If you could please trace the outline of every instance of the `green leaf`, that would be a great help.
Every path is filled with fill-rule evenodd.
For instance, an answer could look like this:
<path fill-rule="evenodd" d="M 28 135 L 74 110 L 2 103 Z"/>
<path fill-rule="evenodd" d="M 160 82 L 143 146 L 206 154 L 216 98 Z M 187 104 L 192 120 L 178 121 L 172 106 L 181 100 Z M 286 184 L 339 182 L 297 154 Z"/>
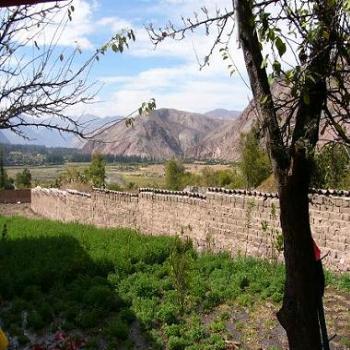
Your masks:
<path fill-rule="evenodd" d="M 281 71 L 281 63 L 279 61 L 275 60 L 273 63 L 272 67 L 273 67 L 274 72 L 278 75 L 280 75 Z"/>
<path fill-rule="evenodd" d="M 116 44 L 112 44 L 111 49 L 112 47 L 113 52 L 117 52 L 118 50 L 118 48 Z"/>
<path fill-rule="evenodd" d="M 277 49 L 280 56 L 281 57 L 283 56 L 286 51 L 286 45 L 282 40 L 280 37 L 276 37 L 275 44 Z"/>
<path fill-rule="evenodd" d="M 304 92 L 303 96 L 303 100 L 306 105 L 309 105 L 310 103 L 310 97 L 308 92 Z"/>

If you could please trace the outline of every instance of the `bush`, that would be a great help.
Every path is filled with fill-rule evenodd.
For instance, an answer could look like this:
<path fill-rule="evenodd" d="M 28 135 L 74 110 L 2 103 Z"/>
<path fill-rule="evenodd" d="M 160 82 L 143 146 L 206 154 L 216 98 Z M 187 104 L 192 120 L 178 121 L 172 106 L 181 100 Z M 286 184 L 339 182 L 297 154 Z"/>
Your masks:
<path fill-rule="evenodd" d="M 91 163 L 89 167 L 86 171 L 85 174 L 87 178 L 91 183 L 92 185 L 96 187 L 100 187 L 104 186 L 106 177 L 105 167 L 106 163 L 102 155 L 95 153 L 97 154 L 93 154 Z"/>
<path fill-rule="evenodd" d="M 91 287 L 85 294 L 83 299 L 84 303 L 88 306 L 92 306 L 101 308 L 105 310 L 109 309 L 114 310 L 121 305 L 120 304 L 119 301 L 112 289 L 107 286 L 100 285 L 96 285 Z"/>
<path fill-rule="evenodd" d="M 157 314 L 158 319 L 163 323 L 170 324 L 176 323 L 177 321 L 177 316 L 179 313 L 179 307 L 178 307 L 173 304 L 168 303 L 166 304 L 162 304 Z"/>
<path fill-rule="evenodd" d="M 165 183 L 167 188 L 171 190 L 178 190 L 182 189 L 183 181 L 183 176 L 185 173 L 185 168 L 181 162 L 174 159 L 173 160 L 167 161 L 165 165 Z"/>
<path fill-rule="evenodd" d="M 272 171 L 271 164 L 270 160 L 267 153 L 260 145 L 260 138 L 258 132 L 256 128 L 252 128 L 252 129 L 249 133 L 241 135 L 241 140 L 240 144 L 241 152 L 240 168 L 243 176 L 246 182 L 246 187 L 251 188 L 256 188 L 263 181 L 268 178 Z"/>
<path fill-rule="evenodd" d="M 321 148 L 321 150 L 315 154 L 312 175 L 311 186 L 318 188 L 350 189 L 350 164 L 349 149 L 342 145 L 336 144 L 334 145 L 327 145 Z"/>
<path fill-rule="evenodd" d="M 176 336 L 170 336 L 168 340 L 168 349 L 171 350 L 183 350 L 189 345 L 190 345 L 186 339 Z"/>
<path fill-rule="evenodd" d="M 123 320 L 119 317 L 110 320 L 107 329 L 107 334 L 112 337 L 115 337 L 121 340 L 125 340 L 128 339 L 129 333 L 129 327 L 127 322 Z"/>
<path fill-rule="evenodd" d="M 16 174 L 16 177 L 15 182 L 16 188 L 30 188 L 31 186 L 32 175 L 31 175 L 30 171 L 26 168 L 21 172 Z"/>

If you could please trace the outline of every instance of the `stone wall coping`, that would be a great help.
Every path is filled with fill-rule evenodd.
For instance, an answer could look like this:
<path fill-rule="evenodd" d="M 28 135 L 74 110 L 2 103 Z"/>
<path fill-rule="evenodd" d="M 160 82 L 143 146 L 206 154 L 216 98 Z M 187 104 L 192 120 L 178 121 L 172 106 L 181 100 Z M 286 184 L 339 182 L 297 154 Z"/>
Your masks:
<path fill-rule="evenodd" d="M 149 193 L 165 195 L 184 196 L 193 198 L 206 199 L 206 196 L 200 193 L 196 193 L 185 191 L 173 191 L 164 189 L 144 188 L 140 188 L 139 191 L 139 193 Z"/>
<path fill-rule="evenodd" d="M 61 195 L 69 194 L 74 195 L 91 198 L 91 194 L 84 192 L 76 191 L 78 190 L 68 189 L 63 190 L 56 188 L 43 188 L 39 186 L 38 186 L 34 188 L 33 187 L 32 192 L 39 192 L 48 194 Z"/>
<path fill-rule="evenodd" d="M 107 194 L 110 193 L 125 196 L 134 197 L 138 197 L 138 193 L 125 192 L 121 191 L 117 191 L 101 188 L 92 187 L 94 192 L 107 193 Z"/>
<path fill-rule="evenodd" d="M 139 188 L 138 193 L 134 193 L 97 188 L 93 187 L 93 191 L 98 193 L 109 193 L 123 196 L 134 197 L 138 197 L 140 193 L 149 193 L 161 195 L 166 195 L 181 196 L 201 199 L 205 199 L 208 197 L 204 194 L 185 191 L 173 191 L 164 189 L 148 188 Z M 278 193 L 274 193 L 262 192 L 254 190 L 236 189 L 229 189 L 213 187 L 207 187 L 207 193 L 230 195 L 241 195 L 254 197 L 273 198 L 279 198 Z M 309 191 L 309 195 L 317 195 L 341 197 L 345 197 L 350 198 L 350 191 L 330 189 L 319 189 L 311 188 Z M 90 193 L 82 192 L 76 190 L 70 189 L 63 190 L 55 188 L 43 188 L 38 186 L 31 191 L 41 191 L 47 193 L 58 194 L 56 195 L 68 193 L 73 195 L 77 195 L 90 198 L 91 194 Z"/>
<path fill-rule="evenodd" d="M 234 194 L 252 196 L 259 196 L 267 198 L 279 198 L 278 193 L 274 193 L 262 192 L 254 190 L 234 189 L 229 189 L 212 187 L 208 187 L 207 191 L 213 193 Z M 327 196 L 346 197 L 350 197 L 350 191 L 343 190 L 329 189 L 321 189 L 311 188 L 310 187 L 309 192 L 310 195 L 315 194 Z"/>

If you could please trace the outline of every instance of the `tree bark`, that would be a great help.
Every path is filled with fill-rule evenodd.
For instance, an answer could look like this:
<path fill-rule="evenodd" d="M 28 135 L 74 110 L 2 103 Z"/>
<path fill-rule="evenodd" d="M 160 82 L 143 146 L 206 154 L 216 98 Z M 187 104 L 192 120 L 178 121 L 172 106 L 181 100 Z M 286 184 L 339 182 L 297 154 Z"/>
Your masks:
<path fill-rule="evenodd" d="M 277 315 L 279 322 L 286 329 L 290 350 L 302 350 L 306 349 L 315 350 L 321 350 L 321 340 L 317 313 L 319 298 L 318 284 L 316 282 L 316 267 L 314 257 L 309 215 L 309 210 L 308 189 L 310 172 L 308 162 L 304 156 L 300 155 L 301 159 L 295 158 L 293 163 L 294 165 L 293 174 L 280 178 L 279 185 L 280 217 L 284 240 L 284 253 L 286 273 L 286 278 L 283 302 L 283 306 Z"/>
<path fill-rule="evenodd" d="M 324 85 L 322 80 L 317 90 L 311 89 L 310 104 L 301 103 L 296 120 L 298 124 L 297 136 L 294 140 L 292 148 L 288 150 L 283 141 L 276 116 L 276 112 L 265 68 L 263 68 L 262 61 L 261 46 L 255 29 L 255 20 L 249 0 L 235 0 L 239 30 L 239 35 L 252 90 L 260 117 L 268 129 L 268 135 L 267 146 L 270 151 L 275 175 L 279 186 L 280 216 L 281 224 L 284 240 L 284 252 L 286 271 L 285 289 L 282 309 L 278 313 L 278 319 L 287 332 L 290 350 L 322 350 L 317 311 L 318 307 L 318 293 L 316 284 L 315 265 L 310 224 L 308 194 L 311 170 L 309 156 L 305 141 L 310 140 L 310 150 L 314 147 L 317 141 L 318 129 L 321 107 L 324 102 Z M 322 60 L 318 59 L 316 63 L 319 68 Z"/>

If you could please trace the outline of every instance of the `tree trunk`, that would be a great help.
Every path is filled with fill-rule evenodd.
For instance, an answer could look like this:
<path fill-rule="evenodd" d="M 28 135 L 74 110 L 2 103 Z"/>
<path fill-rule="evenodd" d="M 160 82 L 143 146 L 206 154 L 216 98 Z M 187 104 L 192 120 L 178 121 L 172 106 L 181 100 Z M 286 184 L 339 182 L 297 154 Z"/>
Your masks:
<path fill-rule="evenodd" d="M 318 307 L 319 293 L 316 281 L 316 267 L 314 258 L 313 245 L 310 226 L 308 192 L 310 169 L 308 162 L 303 155 L 300 159 L 294 159 L 293 166 L 292 175 L 288 174 L 279 177 L 280 218 L 284 239 L 284 251 L 286 274 L 286 278 L 284 294 L 283 305 L 277 316 L 280 323 L 286 329 L 290 350 L 322 350 L 317 311 Z"/>

